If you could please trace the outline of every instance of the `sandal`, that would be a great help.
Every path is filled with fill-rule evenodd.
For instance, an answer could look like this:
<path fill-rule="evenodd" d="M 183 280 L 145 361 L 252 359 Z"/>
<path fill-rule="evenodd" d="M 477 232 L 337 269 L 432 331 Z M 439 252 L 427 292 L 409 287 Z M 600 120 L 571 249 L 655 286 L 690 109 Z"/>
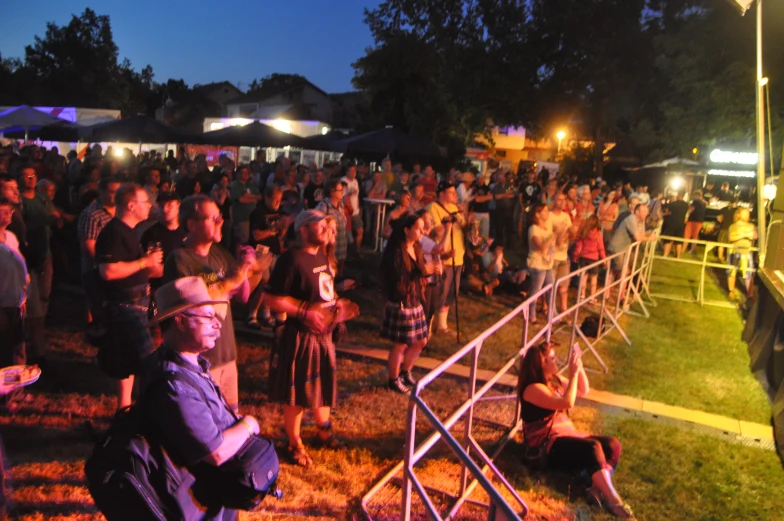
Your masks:
<path fill-rule="evenodd" d="M 624 503 L 619 503 L 613 504 L 607 503 L 606 506 L 607 510 L 616 517 L 626 519 L 636 520 L 636 519 L 631 508 L 628 504 Z"/>
<path fill-rule="evenodd" d="M 294 448 L 290 444 L 287 450 L 292 462 L 299 466 L 307 468 L 313 463 L 312 459 L 307 452 L 304 445 L 301 440 Z"/>
<path fill-rule="evenodd" d="M 335 435 L 331 422 L 328 421 L 326 424 L 317 426 L 318 432 L 316 438 L 316 445 L 334 450 L 345 448 L 345 443 Z M 329 435 L 325 438 L 321 437 L 321 433 L 326 433 Z"/>

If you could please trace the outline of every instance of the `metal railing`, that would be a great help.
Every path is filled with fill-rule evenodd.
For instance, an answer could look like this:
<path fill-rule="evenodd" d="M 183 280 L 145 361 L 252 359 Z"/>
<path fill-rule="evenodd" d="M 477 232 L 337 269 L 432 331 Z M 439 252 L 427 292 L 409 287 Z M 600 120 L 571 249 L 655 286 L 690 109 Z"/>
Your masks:
<path fill-rule="evenodd" d="M 364 198 L 363 201 L 371 205 L 371 214 L 374 206 L 375 209 L 375 223 L 370 222 L 374 225 L 374 236 L 375 240 L 374 247 L 374 251 L 378 252 L 382 251 L 384 241 L 383 234 L 384 222 L 386 218 L 387 207 L 392 205 L 396 202 L 392 199 L 386 199 Z"/>
<path fill-rule="evenodd" d="M 659 240 L 676 244 L 683 244 L 684 251 L 688 245 L 705 246 L 700 259 L 680 258 L 673 256 L 666 256 L 655 254 L 655 244 L 652 245 L 651 260 L 677 263 L 700 267 L 700 273 L 699 284 L 695 298 L 689 298 L 679 295 L 663 293 L 657 293 L 651 294 L 652 297 L 694 303 L 698 303 L 701 307 L 706 305 L 730 308 L 735 308 L 736 305 L 726 300 L 710 300 L 705 298 L 705 290 L 706 268 L 726 269 L 739 269 L 728 263 L 710 261 L 709 254 L 715 249 L 724 248 L 727 256 L 738 249 L 754 253 L 760 251 L 755 247 L 739 247 L 732 244 L 683 238 L 672 236 L 660 236 Z M 647 286 L 649 289 L 653 269 L 649 269 L 647 276 Z"/>
<path fill-rule="evenodd" d="M 429 518 L 438 520 L 454 518 L 465 503 L 487 508 L 488 519 L 518 520 L 527 515 L 528 506 L 495 465 L 494 461 L 505 445 L 521 429 L 520 410 L 517 395 L 487 396 L 488 392 L 515 367 L 531 346 L 551 338 L 554 324 L 572 316 L 572 344 L 578 333 L 606 371 L 606 367 L 595 349 L 595 344 L 613 329 L 618 330 L 626 342 L 631 343 L 618 323 L 619 317 L 636 303 L 646 310 L 642 295 L 647 295 L 647 288 L 642 282 L 650 269 L 648 242 L 634 244 L 625 251 L 571 273 L 542 288 L 419 380 L 411 393 L 407 415 L 404 458 L 373 486 L 362 499 L 363 510 L 371 521 L 375 519 L 371 512 L 370 501 L 402 473 L 402 494 L 399 519 L 411 521 L 413 492 L 416 492 Z M 467 399 L 443 421 L 439 419 L 422 395 L 427 386 L 469 354 L 471 359 Z M 523 319 L 520 350 L 477 389 L 480 354 L 485 341 L 516 319 Z M 454 494 L 424 484 L 414 468 L 439 441 L 443 441 L 457 459 L 461 468 L 458 494 Z M 557 288 L 578 277 L 580 289 L 585 283 L 583 275 L 593 268 L 616 259 L 622 260 L 621 277 L 611 282 L 605 274 L 605 286 L 580 299 L 568 309 L 556 313 Z M 580 310 L 598 296 L 602 299 L 600 315 L 613 325 L 592 342 L 577 327 Z M 515 411 L 511 423 L 489 420 L 475 415 L 475 407 L 480 401 L 515 400 Z M 499 427 L 505 432 L 490 456 L 480 445 L 473 434 L 475 420 Z M 550 309 L 547 323 L 539 330 L 530 335 L 528 316 L 528 307 L 549 292 Z M 417 415 L 422 414 L 433 431 L 426 439 L 416 445 Z M 449 498 L 451 505 L 443 518 L 429 493 Z M 489 472 L 520 508 L 515 511 L 488 476 Z M 489 497 L 489 503 L 483 503 L 469 498 L 479 485 Z M 462 444 L 450 432 L 460 420 L 464 421 Z M 627 296 L 622 305 L 618 298 L 614 306 L 608 304 L 609 294 L 614 291 Z"/>

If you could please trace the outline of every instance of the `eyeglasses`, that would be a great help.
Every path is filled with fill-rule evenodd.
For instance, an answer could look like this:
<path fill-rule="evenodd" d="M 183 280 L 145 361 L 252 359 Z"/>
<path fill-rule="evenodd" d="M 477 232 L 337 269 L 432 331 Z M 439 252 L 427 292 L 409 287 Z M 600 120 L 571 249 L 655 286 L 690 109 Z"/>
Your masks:
<path fill-rule="evenodd" d="M 222 215 L 219 214 L 211 217 L 209 216 L 199 216 L 195 217 L 195 219 L 205 221 L 212 221 L 217 224 L 221 224 L 224 220 Z"/>
<path fill-rule="evenodd" d="M 207 323 L 219 322 L 217 315 L 198 315 L 194 314 L 182 313 L 183 316 L 190 318 L 196 319 L 200 322 Z"/>

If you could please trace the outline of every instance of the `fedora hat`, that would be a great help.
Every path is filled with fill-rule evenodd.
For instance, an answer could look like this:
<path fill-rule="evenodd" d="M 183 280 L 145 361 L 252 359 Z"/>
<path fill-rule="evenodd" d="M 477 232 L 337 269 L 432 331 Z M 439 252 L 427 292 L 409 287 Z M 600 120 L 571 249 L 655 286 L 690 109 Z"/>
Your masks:
<path fill-rule="evenodd" d="M 206 285 L 200 277 L 190 276 L 177 279 L 161 286 L 155 293 L 155 301 L 157 305 L 157 313 L 149 323 L 156 324 L 187 309 L 204 305 L 228 304 L 227 300 L 215 300 L 210 296 Z"/>

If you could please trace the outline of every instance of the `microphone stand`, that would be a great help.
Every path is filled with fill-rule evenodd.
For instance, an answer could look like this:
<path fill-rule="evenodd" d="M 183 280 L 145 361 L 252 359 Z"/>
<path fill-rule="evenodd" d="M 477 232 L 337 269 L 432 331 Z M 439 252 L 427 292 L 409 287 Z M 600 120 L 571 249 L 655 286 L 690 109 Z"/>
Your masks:
<path fill-rule="evenodd" d="M 456 257 L 452 257 L 453 281 L 453 287 L 455 308 L 456 328 L 456 341 L 459 346 L 461 342 L 459 323 L 459 307 L 457 283 L 457 272 Z M 450 243 L 452 252 L 455 252 L 454 241 L 454 234 L 455 226 L 458 224 L 455 216 L 450 214 L 451 218 L 455 219 L 452 224 L 452 228 L 450 231 Z"/>

